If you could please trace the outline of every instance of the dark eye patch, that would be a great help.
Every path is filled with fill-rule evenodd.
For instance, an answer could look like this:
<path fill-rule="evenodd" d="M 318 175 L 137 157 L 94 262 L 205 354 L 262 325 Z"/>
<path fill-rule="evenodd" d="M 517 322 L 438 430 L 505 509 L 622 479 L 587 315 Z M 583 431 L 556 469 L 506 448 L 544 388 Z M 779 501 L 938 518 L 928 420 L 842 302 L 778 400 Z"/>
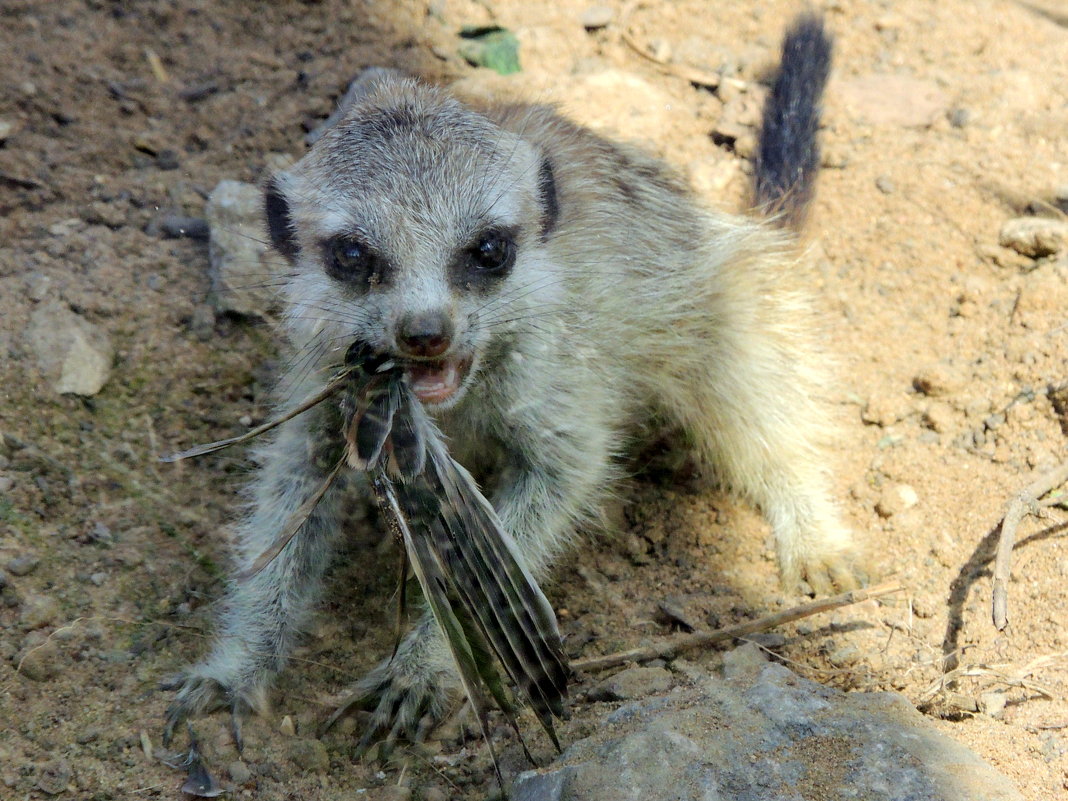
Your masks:
<path fill-rule="evenodd" d="M 385 263 L 378 253 L 360 237 L 353 235 L 339 235 L 326 240 L 322 244 L 323 255 L 326 271 L 329 276 L 341 282 L 363 288 L 382 281 Z"/>
<path fill-rule="evenodd" d="M 475 289 L 487 287 L 506 277 L 514 267 L 518 246 L 517 240 L 518 228 L 510 227 L 491 227 L 483 230 L 465 247 L 458 253 L 454 265 L 454 274 L 462 285 Z"/>

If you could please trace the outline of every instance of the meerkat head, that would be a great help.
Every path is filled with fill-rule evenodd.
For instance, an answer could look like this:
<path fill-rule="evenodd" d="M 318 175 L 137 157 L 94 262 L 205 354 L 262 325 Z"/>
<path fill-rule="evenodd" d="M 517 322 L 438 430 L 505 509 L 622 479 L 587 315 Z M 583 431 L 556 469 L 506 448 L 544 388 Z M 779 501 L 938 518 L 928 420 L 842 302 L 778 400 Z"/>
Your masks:
<path fill-rule="evenodd" d="M 267 186 L 265 204 L 268 229 L 275 248 L 293 264 L 287 291 L 290 331 L 298 347 L 315 350 L 314 358 L 323 364 L 336 359 L 352 342 L 361 341 L 401 359 L 414 393 L 427 405 L 446 407 L 456 403 L 474 378 L 490 344 L 544 299 L 540 287 L 552 292 L 544 246 L 557 217 L 556 193 L 550 163 L 530 144 L 439 91 L 410 80 L 391 80 L 377 85 L 292 168 L 273 177 Z"/>

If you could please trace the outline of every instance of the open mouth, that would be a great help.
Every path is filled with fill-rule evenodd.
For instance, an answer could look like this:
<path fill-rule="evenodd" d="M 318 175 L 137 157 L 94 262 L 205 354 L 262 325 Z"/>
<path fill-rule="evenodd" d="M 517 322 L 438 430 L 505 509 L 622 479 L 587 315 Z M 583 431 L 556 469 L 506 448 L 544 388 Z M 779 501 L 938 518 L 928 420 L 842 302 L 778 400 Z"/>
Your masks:
<path fill-rule="evenodd" d="M 405 374 L 413 393 L 423 403 L 433 405 L 444 403 L 454 396 L 460 388 L 471 366 L 471 358 L 453 358 L 430 361 L 411 361 L 406 363 Z"/>

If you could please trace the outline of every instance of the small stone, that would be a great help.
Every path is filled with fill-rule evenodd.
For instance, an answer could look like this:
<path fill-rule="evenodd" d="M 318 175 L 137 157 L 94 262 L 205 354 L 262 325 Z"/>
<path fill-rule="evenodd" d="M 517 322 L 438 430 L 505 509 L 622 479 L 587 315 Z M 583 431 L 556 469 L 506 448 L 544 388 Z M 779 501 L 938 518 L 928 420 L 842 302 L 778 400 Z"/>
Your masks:
<path fill-rule="evenodd" d="M 174 238 L 187 238 L 201 240 L 206 240 L 209 236 L 209 227 L 206 219 L 173 214 L 167 214 L 158 220 L 158 229 L 165 237 Z"/>
<path fill-rule="evenodd" d="M 58 645 L 51 641 L 46 641 L 30 648 L 21 656 L 18 662 L 20 674 L 29 679 L 36 682 L 44 682 L 52 680 L 59 675 L 61 666 L 61 657 Z"/>
<path fill-rule="evenodd" d="M 291 737 L 296 736 L 296 726 L 293 718 L 289 715 L 285 715 L 282 720 L 279 726 L 279 732 L 286 736 Z"/>
<path fill-rule="evenodd" d="M 725 678 L 731 680 L 746 680 L 758 674 L 767 664 L 767 658 L 760 648 L 750 642 L 726 653 L 723 658 L 723 670 Z"/>
<path fill-rule="evenodd" d="M 382 787 L 376 797 L 382 801 L 409 801 L 412 797 L 412 793 L 411 789 L 404 785 L 390 784 Z"/>
<path fill-rule="evenodd" d="M 268 317 L 277 304 L 277 298 L 270 288 L 283 276 L 285 260 L 274 255 L 264 241 L 262 214 L 263 197 L 260 189 L 254 185 L 225 179 L 218 184 L 209 197 L 205 212 L 210 231 L 209 240 L 210 275 L 212 283 L 210 299 L 216 310 L 248 316 Z"/>
<path fill-rule="evenodd" d="M 27 297 L 35 303 L 39 303 L 47 297 L 51 288 L 52 282 L 51 277 L 39 272 L 30 275 L 27 282 Z"/>
<path fill-rule="evenodd" d="M 615 9 L 609 6 L 599 5 L 589 7 L 582 13 L 580 18 L 582 26 L 588 30 L 597 30 L 608 26 L 615 19 Z"/>
<path fill-rule="evenodd" d="M 589 699 L 593 701 L 614 701 L 627 700 L 668 691 L 672 685 L 672 677 L 669 671 L 661 667 L 637 667 L 626 669 L 601 682 L 590 691 Z"/>
<path fill-rule="evenodd" d="M 950 405 L 940 401 L 932 401 L 924 412 L 922 420 L 923 424 L 928 428 L 938 433 L 945 433 L 953 427 L 955 415 Z"/>
<path fill-rule="evenodd" d="M 70 763 L 63 759 L 55 759 L 41 765 L 38 770 L 37 788 L 49 795 L 58 795 L 66 791 L 72 777 L 72 769 Z"/>
<path fill-rule="evenodd" d="M 156 165 L 159 170 L 176 170 L 180 165 L 180 161 L 176 151 L 168 148 L 160 151 L 156 157 Z"/>
<path fill-rule="evenodd" d="M 955 369 L 944 363 L 938 363 L 921 370 L 913 379 L 913 387 L 918 391 L 930 397 L 941 397 L 958 394 L 965 386 L 967 382 Z"/>
<path fill-rule="evenodd" d="M 101 328 L 76 314 L 64 303 L 54 301 L 42 305 L 34 311 L 24 335 L 27 343 L 36 355 L 40 370 L 52 383 L 52 388 L 57 394 L 96 395 L 107 381 L 110 375 L 114 351 L 107 333 Z"/>
<path fill-rule="evenodd" d="M 238 786 L 244 785 L 252 779 L 252 773 L 248 766 L 241 760 L 235 760 L 228 764 L 227 770 L 231 780 Z"/>
<path fill-rule="evenodd" d="M 915 506 L 919 500 L 916 491 L 911 486 L 904 484 L 897 484 L 884 487 L 879 500 L 876 505 L 875 510 L 881 517 L 888 518 L 901 513 Z"/>
<path fill-rule="evenodd" d="M 999 238 L 999 244 L 1004 247 L 1009 247 L 1021 254 L 1033 258 L 1038 258 L 1055 254 L 1064 250 L 1068 244 L 1068 222 L 1051 218 L 1026 217 L 1009 220 L 1003 225 Z"/>
<path fill-rule="evenodd" d="M 0 143 L 5 142 L 13 133 L 15 125 L 11 120 L 4 119 L 0 119 Z"/>
<path fill-rule="evenodd" d="M 833 665 L 840 668 L 848 666 L 857 662 L 860 657 L 860 651 L 855 645 L 849 644 L 845 644 L 832 651 L 828 656 L 828 660 Z"/>
<path fill-rule="evenodd" d="M 36 555 L 28 553 L 17 556 L 9 560 L 5 566 L 8 572 L 16 576 L 25 576 L 31 573 L 38 567 L 40 560 Z"/>
<path fill-rule="evenodd" d="M 867 402 L 861 412 L 861 418 L 865 423 L 877 425 L 885 428 L 907 417 L 912 411 L 912 406 L 909 398 L 903 394 L 895 393 L 886 393 L 872 396 Z"/>
<path fill-rule="evenodd" d="M 786 643 L 786 636 L 777 632 L 758 632 L 746 636 L 745 639 L 764 649 L 773 651 L 783 648 Z"/>
<path fill-rule="evenodd" d="M 887 176 L 880 176 L 875 180 L 875 185 L 878 190 L 884 194 L 889 195 L 895 191 L 895 186 L 892 180 Z"/>
<path fill-rule="evenodd" d="M 447 797 L 444 791 L 438 787 L 434 786 L 423 790 L 422 795 L 423 801 L 447 801 Z"/>
<path fill-rule="evenodd" d="M 60 610 L 58 602 L 52 596 L 28 595 L 24 601 L 20 617 L 20 624 L 23 630 L 29 631 L 53 624 L 59 616 Z"/>
<path fill-rule="evenodd" d="M 955 128 L 963 128 L 972 122 L 974 115 L 972 111 L 966 108 L 957 107 L 951 110 L 949 114 L 949 121 L 951 126 Z"/>
<path fill-rule="evenodd" d="M 95 572 L 89 576 L 89 581 L 96 586 L 101 586 L 106 582 L 107 578 L 107 574 L 105 572 L 101 572 L 97 571 L 99 572 Z"/>
<path fill-rule="evenodd" d="M 1002 716 L 1006 705 L 1007 698 L 1005 693 L 1001 692 L 985 692 L 980 695 L 979 700 L 979 710 L 990 717 L 998 718 Z"/>
<path fill-rule="evenodd" d="M 330 764 L 329 755 L 325 746 L 321 741 L 313 738 L 294 738 L 289 743 L 287 750 L 287 757 L 297 768 L 304 772 L 323 773 L 328 769 Z"/>
<path fill-rule="evenodd" d="M 10 476 L 0 475 L 0 494 L 7 494 L 14 486 L 14 481 Z"/>

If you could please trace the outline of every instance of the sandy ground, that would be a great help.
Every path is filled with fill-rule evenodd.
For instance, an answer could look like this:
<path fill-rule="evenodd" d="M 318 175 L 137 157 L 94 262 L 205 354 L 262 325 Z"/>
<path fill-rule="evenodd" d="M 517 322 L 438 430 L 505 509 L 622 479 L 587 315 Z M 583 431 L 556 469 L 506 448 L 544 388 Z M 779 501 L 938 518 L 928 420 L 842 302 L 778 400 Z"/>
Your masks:
<path fill-rule="evenodd" d="M 782 30 L 800 3 L 651 2 L 612 9 L 607 28 L 584 29 L 585 2 L 284 2 L 250 5 L 207 0 L 138 3 L 7 0 L 0 9 L 0 279 L 0 565 L 0 796 L 20 799 L 59 793 L 86 799 L 178 797 L 183 775 L 154 759 L 167 699 L 157 683 L 205 650 L 226 559 L 227 528 L 248 466 L 239 452 L 172 467 L 154 461 L 162 451 L 231 435 L 264 417 L 277 343 L 271 324 L 211 315 L 205 242 L 161 235 L 164 214 L 203 215 L 204 196 L 221 178 L 261 181 L 269 153 L 300 157 L 305 127 L 326 116 L 350 77 L 371 63 L 556 103 L 587 124 L 642 142 L 678 166 L 716 206 L 739 211 L 744 200 L 747 129 Z M 908 592 L 788 626 L 778 655 L 800 673 L 843 688 L 897 690 L 1012 779 L 1029 799 L 1053 799 L 1068 789 L 1068 546 L 1064 510 L 1022 524 L 1010 587 L 1010 627 L 1000 634 L 990 625 L 990 553 L 1011 494 L 1068 457 L 1067 261 L 1026 258 L 997 244 L 1003 223 L 1024 214 L 1062 218 L 1068 192 L 1068 7 L 1059 1 L 818 2 L 837 38 L 837 59 L 826 108 L 825 162 L 807 244 L 839 378 L 830 389 L 842 425 L 834 475 L 845 514 L 866 544 L 878 576 L 900 579 Z M 483 747 L 451 737 L 385 766 L 352 762 L 352 724 L 318 742 L 309 735 L 338 694 L 391 647 L 393 551 L 380 534 L 357 524 L 317 623 L 280 685 L 272 715 L 249 722 L 247 765 L 236 761 L 221 718 L 196 722 L 212 768 L 240 797 L 336 799 L 435 798 L 480 798 L 492 784 Z M 574 656 L 609 652 L 667 634 L 658 605 L 667 602 L 704 627 L 748 619 L 796 602 L 779 594 L 766 525 L 752 509 L 676 474 L 632 479 L 610 532 L 591 532 L 549 588 Z M 23 335 L 36 308 L 56 300 L 107 332 L 115 347 L 114 370 L 103 391 L 89 399 L 54 394 Z M 524 72 L 507 80 L 484 75 L 456 57 L 459 26 L 494 21 L 517 33 Z M 565 742 L 596 725 L 604 706 L 583 702 L 581 686 Z M 725 76 L 716 93 L 678 76 L 679 65 Z M 507 770 L 522 768 L 514 745 L 504 744 Z M 940 690 L 941 676 L 962 667 L 952 691 Z M 642 57 L 623 31 L 669 66 Z"/>

